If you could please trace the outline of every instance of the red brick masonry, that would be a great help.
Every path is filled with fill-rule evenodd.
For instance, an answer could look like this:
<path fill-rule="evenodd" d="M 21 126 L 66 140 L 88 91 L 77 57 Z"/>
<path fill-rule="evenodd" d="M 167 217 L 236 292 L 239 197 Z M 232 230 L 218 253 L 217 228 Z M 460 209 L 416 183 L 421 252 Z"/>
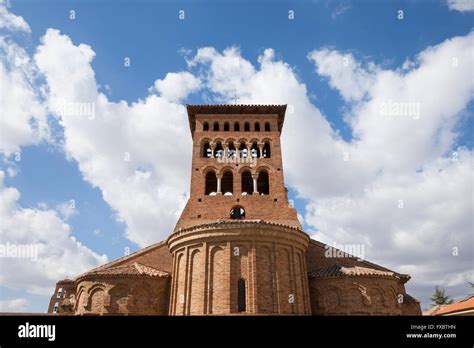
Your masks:
<path fill-rule="evenodd" d="M 193 148 L 190 197 L 174 230 L 166 240 L 91 270 L 72 279 L 58 281 L 47 312 L 65 315 L 325 315 L 421 315 L 420 303 L 407 294 L 404 285 L 410 278 L 369 262 L 346 255 L 342 257 L 325 257 L 326 245 L 310 239 L 302 229 L 295 210 L 289 203 L 284 182 L 280 137 L 287 105 L 190 105 L 188 109 Z"/>

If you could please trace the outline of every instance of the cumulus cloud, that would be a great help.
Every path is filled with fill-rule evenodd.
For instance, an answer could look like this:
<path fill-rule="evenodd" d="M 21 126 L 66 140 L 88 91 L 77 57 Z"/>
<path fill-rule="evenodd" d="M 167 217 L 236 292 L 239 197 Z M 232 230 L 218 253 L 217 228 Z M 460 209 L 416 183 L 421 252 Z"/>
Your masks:
<path fill-rule="evenodd" d="M 75 201 L 73 200 L 69 200 L 71 201 L 60 203 L 62 204 L 57 205 L 55 209 L 60 215 L 63 219 L 67 221 L 68 220 L 73 216 L 77 215 L 79 213 L 75 206 Z"/>
<path fill-rule="evenodd" d="M 91 64 L 95 54 L 90 46 L 73 42 L 59 31 L 50 29 L 45 34 L 33 60 L 46 82 L 46 104 L 64 130 L 64 148 L 68 157 L 77 162 L 85 180 L 101 190 L 104 200 L 115 210 L 117 219 L 126 223 L 126 237 L 142 246 L 163 239 L 171 232 L 184 204 L 189 183 L 191 143 L 186 114 L 181 103 L 192 92 L 203 91 L 211 102 L 229 103 L 237 93 L 240 103 L 289 104 L 282 137 L 286 182 L 308 203 L 304 218 L 314 231 L 314 237 L 329 242 L 365 244 L 368 259 L 412 275 L 414 280 L 409 283 L 416 297 L 426 302 L 435 284 L 445 286 L 452 295 L 462 295 L 461 285 L 473 277 L 469 262 L 472 258 L 470 223 L 472 208 L 468 193 L 472 191 L 472 150 L 456 146 L 464 110 L 473 99 L 472 52 L 473 33 L 449 39 L 425 50 L 398 69 L 389 70 L 372 62 L 360 62 L 352 54 L 325 47 L 310 52 L 308 56 L 319 76 L 327 79 L 329 86 L 339 92 L 345 104 L 345 119 L 353 134 L 351 142 L 343 139 L 309 98 L 306 86 L 290 65 L 276 57 L 272 49 L 263 50 L 256 65 L 244 58 L 236 46 L 219 51 L 212 47 L 204 47 L 187 56 L 188 72 L 171 72 L 155 82 L 150 91 L 157 92 L 133 103 L 111 102 L 99 90 Z M 55 217 L 57 223 L 64 224 L 55 211 L 22 209 L 32 216 Z M 459 246 L 457 256 L 453 248 Z"/>
<path fill-rule="evenodd" d="M 456 126 L 462 115 L 462 111 L 473 97 L 474 83 L 472 79 L 466 77 L 472 74 L 472 57 L 470 53 L 474 36 L 472 32 L 466 36 L 452 38 L 436 46 L 427 48 L 417 56 L 412 70 L 387 70 L 377 67 L 367 70 L 355 69 L 342 63 L 343 58 L 347 56 L 335 51 L 328 53 L 326 49 L 311 52 L 310 57 L 316 66 L 316 72 L 328 78 L 330 85 L 338 91 L 344 99 L 349 102 L 350 110 L 346 116 L 346 121 L 350 124 L 355 140 L 351 145 L 352 162 L 366 161 L 372 168 L 373 173 L 383 169 L 395 171 L 414 170 L 447 153 L 452 147 L 457 137 Z M 347 92 L 347 86 L 340 80 L 368 81 L 363 88 L 366 99 L 351 98 L 351 94 Z M 359 67 L 359 63 L 354 64 Z"/>
<path fill-rule="evenodd" d="M 164 79 L 160 80 L 161 79 L 156 80 L 154 86 L 157 92 L 165 99 L 175 102 L 179 101 L 186 97 L 191 93 L 198 91 L 201 87 L 201 81 L 193 75 L 188 72 L 181 72 L 177 73 L 168 73 Z"/>
<path fill-rule="evenodd" d="M 26 299 L 18 298 L 19 299 L 5 300 L 0 300 L 0 312 L 25 312 L 28 307 L 29 303 Z"/>
<path fill-rule="evenodd" d="M 352 55 L 325 48 L 311 52 L 308 57 L 315 65 L 316 73 L 327 79 L 330 86 L 338 91 L 346 104 L 345 119 L 353 133 L 352 141 L 347 142 L 340 138 L 317 107 L 310 102 L 306 88 L 289 65 L 275 58 L 273 50 L 267 49 L 258 59 L 260 66 L 255 67 L 241 57 L 238 49 L 232 48 L 220 53 L 212 48 L 202 48 L 189 60 L 191 68 L 198 68 L 204 80 L 218 100 L 230 101 L 236 89 L 241 103 L 286 103 L 290 105 L 283 130 L 283 151 L 287 181 L 308 204 L 304 219 L 316 232 L 313 237 L 328 242 L 365 244 L 368 259 L 412 275 L 414 279 L 409 286 L 422 301 L 426 302 L 435 284 L 450 286 L 454 295 L 463 296 L 466 281 L 472 278 L 472 240 L 470 225 L 472 208 L 468 193 L 472 191 L 471 150 L 455 147 L 463 112 L 473 97 L 472 60 L 471 56 L 473 37 L 472 32 L 466 36 L 449 39 L 420 53 L 411 64 L 395 70 L 388 70 L 371 62 L 358 62 Z M 405 204 L 403 209 L 397 208 L 400 200 Z M 225 76 L 231 77 L 225 85 Z M 454 254 L 457 247 L 460 255 Z"/>
<path fill-rule="evenodd" d="M 0 3 L 0 28 L 5 29 L 9 31 L 20 31 L 29 33 L 31 30 L 29 26 L 26 22 L 21 16 L 17 16 L 9 12 L 6 6 Z"/>
<path fill-rule="evenodd" d="M 49 139 L 50 130 L 47 121 L 47 114 L 40 98 L 39 93 L 33 86 L 36 79 L 36 69 L 30 58 L 25 50 L 6 37 L 0 37 L 0 84 L 2 87 L 2 96 L 0 100 L 0 139 L 0 152 L 8 157 L 13 153 L 19 151 L 21 146 L 32 145 Z"/>
<path fill-rule="evenodd" d="M 2 219 L 0 234 L 2 253 L 0 260 L 0 268 L 5 271 L 0 272 L 0 282 L 5 286 L 15 289 L 23 289 L 31 293 L 49 295 L 56 281 L 67 276 L 73 276 L 107 261 L 106 255 L 100 256 L 83 245 L 72 236 L 70 226 L 62 220 L 55 210 L 46 210 L 26 208 L 21 207 L 18 201 L 21 193 L 13 187 L 4 186 L 4 172 L 0 170 L 0 215 Z"/>
<path fill-rule="evenodd" d="M 199 87 L 198 80 L 189 73 L 169 75 L 155 84 L 162 96 L 151 95 L 130 105 L 123 101 L 116 103 L 110 102 L 106 96 L 99 92 L 91 62 L 95 54 L 89 45 L 74 45 L 70 38 L 56 30 L 49 29 L 45 34 L 34 58 L 39 70 L 46 79 L 48 91 L 47 104 L 64 129 L 64 148 L 70 158 L 77 161 L 85 179 L 95 187 L 100 188 L 104 199 L 116 212 L 117 219 L 126 223 L 126 237 L 142 247 L 167 237 L 172 230 L 185 202 L 190 172 L 191 139 L 185 109 L 177 101 Z M 192 81 L 190 86 L 183 86 Z"/>
<path fill-rule="evenodd" d="M 450 10 L 454 10 L 462 12 L 469 12 L 474 11 L 474 2 L 471 0 L 447 0 L 447 3 Z"/>
<path fill-rule="evenodd" d="M 371 64 L 366 68 L 362 67 L 360 63 L 355 60 L 352 54 L 349 53 L 345 54 L 325 48 L 313 51 L 308 56 L 316 65 L 316 72 L 321 76 L 328 77 L 330 86 L 340 91 L 343 98 L 347 101 L 359 101 L 365 97 L 371 85 L 374 83 L 373 74 L 376 68 L 375 64 Z"/>
<path fill-rule="evenodd" d="M 471 78 L 473 62 L 472 56 L 474 32 L 465 36 L 449 39 L 436 46 L 427 48 L 418 55 L 413 63 L 398 70 L 388 70 L 372 65 L 372 69 L 360 69 L 361 63 L 355 63 L 354 68 L 340 63 L 347 55 L 325 49 L 313 51 L 309 56 L 314 63 L 317 73 L 327 78 L 331 87 L 337 90 L 347 103 L 348 110 L 346 118 L 351 127 L 354 138 L 348 148 L 348 159 L 345 174 L 357 178 L 357 183 L 346 188 L 345 194 L 317 195 L 317 189 L 298 192 L 310 200 L 305 217 L 307 222 L 318 230 L 317 237 L 327 242 L 334 241 L 341 243 L 364 243 L 370 259 L 411 274 L 415 280 L 409 284 L 422 296 L 421 301 L 427 301 L 428 293 L 437 284 L 449 286 L 452 293 L 461 297 L 465 291 L 465 283 L 474 279 L 472 268 L 472 203 L 469 196 L 473 189 L 472 172 L 472 150 L 455 147 L 459 132 L 459 125 L 465 115 L 464 111 L 474 97 L 474 82 Z M 364 98 L 355 98 L 345 83 L 345 79 L 369 81 L 372 83 L 354 85 L 362 87 Z M 365 177 L 358 177 L 353 168 L 366 167 Z M 397 208 L 400 201 L 405 205 L 403 209 Z M 314 182 L 316 187 L 323 183 Z"/>

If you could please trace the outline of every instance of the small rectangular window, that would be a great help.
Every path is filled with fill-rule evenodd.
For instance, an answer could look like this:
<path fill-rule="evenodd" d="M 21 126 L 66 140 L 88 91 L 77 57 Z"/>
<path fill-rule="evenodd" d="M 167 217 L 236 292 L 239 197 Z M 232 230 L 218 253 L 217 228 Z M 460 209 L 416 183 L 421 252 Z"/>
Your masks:
<path fill-rule="evenodd" d="M 246 310 L 246 287 L 245 280 L 242 278 L 241 277 L 238 281 L 238 312 L 245 312 Z"/>

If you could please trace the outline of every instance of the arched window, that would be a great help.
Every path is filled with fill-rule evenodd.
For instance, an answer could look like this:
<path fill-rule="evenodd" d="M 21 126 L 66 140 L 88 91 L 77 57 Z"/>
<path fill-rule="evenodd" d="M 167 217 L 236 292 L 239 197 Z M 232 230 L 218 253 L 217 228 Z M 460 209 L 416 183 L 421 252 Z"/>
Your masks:
<path fill-rule="evenodd" d="M 227 122 L 225 122 L 224 125 L 224 131 L 229 131 L 230 129 L 229 123 Z"/>
<path fill-rule="evenodd" d="M 215 131 L 219 131 L 219 123 L 216 121 L 215 121 L 213 126 L 213 130 Z"/>
<path fill-rule="evenodd" d="M 209 123 L 208 122 L 204 122 L 203 127 L 203 131 L 209 131 Z"/>
<path fill-rule="evenodd" d="M 246 310 L 246 286 L 245 281 L 243 278 L 239 278 L 238 283 L 238 312 L 245 312 Z"/>
<path fill-rule="evenodd" d="M 245 122 L 244 125 L 244 131 L 250 131 L 250 126 L 249 122 Z"/>
<path fill-rule="evenodd" d="M 240 124 L 239 122 L 235 122 L 234 125 L 234 131 L 240 131 Z"/>
<path fill-rule="evenodd" d="M 214 171 L 211 171 L 206 174 L 205 185 L 205 195 L 209 195 L 212 193 L 218 192 L 217 191 L 217 179 L 216 175 Z"/>
<path fill-rule="evenodd" d="M 54 305 L 53 309 L 53 313 L 58 313 L 59 305 L 59 304 L 57 301 Z"/>
<path fill-rule="evenodd" d="M 245 217 L 245 211 L 243 207 L 237 206 L 238 207 L 234 207 L 231 209 L 230 216 L 231 219 L 244 219 Z"/>
<path fill-rule="evenodd" d="M 260 126 L 259 122 L 255 122 L 255 129 L 253 129 L 257 132 L 261 131 L 260 130 Z"/>
<path fill-rule="evenodd" d="M 265 126 L 264 124 L 265 130 L 267 132 L 269 132 L 271 128 L 270 127 L 270 123 L 269 122 L 265 122 Z"/>
<path fill-rule="evenodd" d="M 233 193 L 233 175 L 231 171 L 225 171 L 222 177 L 221 182 L 221 190 L 224 195 L 234 194 Z"/>
<path fill-rule="evenodd" d="M 212 156 L 212 151 L 210 145 L 208 141 L 205 141 L 202 148 L 202 157 L 209 158 Z"/>
<path fill-rule="evenodd" d="M 268 195 L 269 195 L 269 176 L 267 171 L 265 170 L 263 170 L 259 172 L 259 175 L 257 181 L 257 189 L 259 193 L 259 194 Z"/>
<path fill-rule="evenodd" d="M 57 294 L 57 298 L 61 298 L 62 294 L 62 290 L 63 292 L 62 288 L 59 288 Z"/>
<path fill-rule="evenodd" d="M 240 157 L 243 158 L 247 158 L 248 154 L 248 151 L 246 146 L 244 142 L 241 142 L 239 147 Z"/>
<path fill-rule="evenodd" d="M 260 151 L 258 146 L 256 142 L 255 141 L 252 145 L 251 150 L 251 154 L 252 158 L 256 158 L 260 157 Z"/>
<path fill-rule="evenodd" d="M 215 157 L 218 158 L 222 158 L 224 155 L 223 147 L 221 142 L 219 141 L 218 141 L 215 148 Z"/>
<path fill-rule="evenodd" d="M 270 144 L 268 141 L 266 142 L 265 143 L 263 148 L 263 152 L 262 157 L 266 158 L 270 158 L 271 157 Z"/>
<path fill-rule="evenodd" d="M 241 189 L 242 195 L 251 195 L 253 192 L 253 181 L 250 170 L 249 172 L 247 169 L 246 171 L 242 172 L 241 177 L 241 185 L 242 185 Z"/>
<path fill-rule="evenodd" d="M 228 147 L 228 149 L 227 154 L 229 158 L 234 157 L 236 153 L 236 149 L 233 142 L 229 142 Z"/>

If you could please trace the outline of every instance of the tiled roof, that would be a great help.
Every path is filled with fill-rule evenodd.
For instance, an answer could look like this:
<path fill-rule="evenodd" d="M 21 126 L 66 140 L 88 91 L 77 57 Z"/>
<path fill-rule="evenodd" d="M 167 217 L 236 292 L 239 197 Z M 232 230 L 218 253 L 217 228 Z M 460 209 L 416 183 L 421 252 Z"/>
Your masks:
<path fill-rule="evenodd" d="M 278 114 L 278 125 L 279 131 L 281 131 L 284 120 L 287 105 L 272 105 L 250 104 L 215 104 L 213 105 L 187 105 L 187 110 L 191 132 L 193 133 L 195 128 L 195 115 L 198 114 L 268 114 Z"/>
<path fill-rule="evenodd" d="M 356 260 L 356 264 L 360 266 L 368 269 L 372 269 L 389 273 L 393 273 L 395 277 L 399 278 L 403 282 L 401 283 L 405 283 L 412 278 L 409 276 L 411 275 L 399 273 L 369 261 L 368 260 L 360 259 L 354 256 L 349 256 L 345 259 L 352 259 L 352 261 Z M 314 239 L 310 239 L 310 244 L 319 248 L 320 248 L 323 253 L 328 247 L 332 248 L 332 247 Z M 318 268 L 313 268 L 313 271 L 308 273 L 310 274 L 320 270 Z"/>
<path fill-rule="evenodd" d="M 370 276 L 393 277 L 399 277 L 396 273 L 392 272 L 357 266 L 350 267 L 346 267 L 335 264 L 333 265 L 310 271 L 308 275 L 310 279 L 315 278 L 330 278 L 334 277 L 355 276 Z"/>
<path fill-rule="evenodd" d="M 129 259 L 145 254 L 149 252 L 158 248 L 165 247 L 167 248 L 165 240 L 160 242 L 156 243 L 144 248 L 138 250 L 132 253 L 123 256 L 119 258 L 105 264 L 101 265 L 83 273 L 79 274 L 74 280 L 74 281 L 88 274 L 93 273 L 106 269 L 112 268 L 114 265 L 122 263 Z"/>
<path fill-rule="evenodd" d="M 144 276 L 159 277 L 169 277 L 169 273 L 135 262 L 135 263 L 129 265 L 100 269 L 83 274 L 79 278 L 90 276 L 103 276 L 126 275 Z"/>
<path fill-rule="evenodd" d="M 437 315 L 440 310 L 446 306 L 447 305 L 435 305 L 423 313 L 423 315 L 428 316 L 432 316 Z"/>
<path fill-rule="evenodd" d="M 62 284 L 69 283 L 74 283 L 74 280 L 69 278 L 64 278 L 66 279 L 63 279 L 57 282 Z"/>
<path fill-rule="evenodd" d="M 433 314 L 431 315 L 446 315 L 469 311 L 470 312 L 474 312 L 474 296 L 472 296 L 468 298 L 454 303 L 449 305 L 444 305 L 437 311 Z"/>

